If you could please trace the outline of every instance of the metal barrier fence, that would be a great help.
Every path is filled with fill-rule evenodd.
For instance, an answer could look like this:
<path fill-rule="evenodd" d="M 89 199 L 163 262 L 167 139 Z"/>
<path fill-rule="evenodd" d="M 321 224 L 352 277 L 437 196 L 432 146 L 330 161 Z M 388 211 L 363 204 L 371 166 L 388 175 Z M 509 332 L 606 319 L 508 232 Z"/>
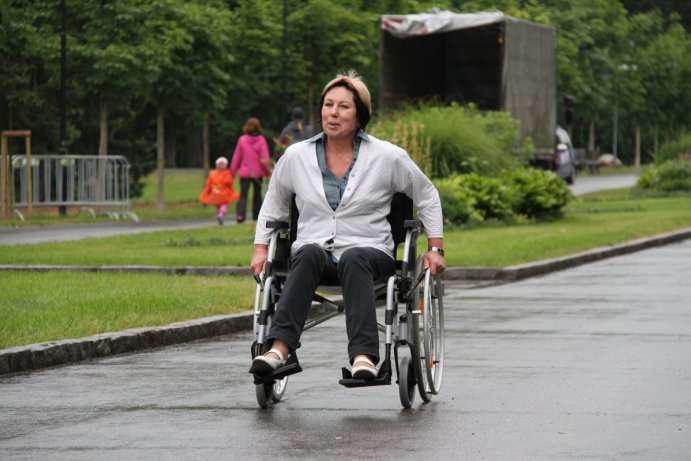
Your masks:
<path fill-rule="evenodd" d="M 29 208 L 40 206 L 77 206 L 95 216 L 94 206 L 100 208 L 112 219 L 127 218 L 138 221 L 136 214 L 130 210 L 129 183 L 130 164 L 124 156 L 65 155 L 12 155 L 10 163 L 9 186 L 1 189 L 9 191 L 15 212 L 23 219 L 17 208 Z"/>

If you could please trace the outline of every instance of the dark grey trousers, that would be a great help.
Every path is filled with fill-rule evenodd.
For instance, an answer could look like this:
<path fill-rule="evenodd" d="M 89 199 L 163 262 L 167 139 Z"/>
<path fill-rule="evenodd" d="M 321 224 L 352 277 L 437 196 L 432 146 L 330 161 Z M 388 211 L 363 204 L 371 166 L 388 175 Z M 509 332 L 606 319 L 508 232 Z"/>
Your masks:
<path fill-rule="evenodd" d="M 292 350 L 296 351 L 312 300 L 313 293 L 319 285 L 341 285 L 345 304 L 346 328 L 348 339 L 348 353 L 351 363 L 356 355 L 363 354 L 371 356 L 375 364 L 379 362 L 379 341 L 375 308 L 374 287 L 375 282 L 386 281 L 395 271 L 395 261 L 383 252 L 372 248 L 357 247 L 344 251 L 338 263 L 334 263 L 329 253 L 318 245 L 310 244 L 302 247 L 292 256 L 290 271 L 276 309 L 271 328 L 267 340 L 280 339 L 286 342 Z"/>
<path fill-rule="evenodd" d="M 246 213 L 247 201 L 251 184 L 253 188 L 252 213 L 252 219 L 256 221 L 258 217 L 262 204 L 262 178 L 240 178 L 240 197 L 237 203 L 236 216 L 241 218 L 241 220 L 249 219 Z"/>

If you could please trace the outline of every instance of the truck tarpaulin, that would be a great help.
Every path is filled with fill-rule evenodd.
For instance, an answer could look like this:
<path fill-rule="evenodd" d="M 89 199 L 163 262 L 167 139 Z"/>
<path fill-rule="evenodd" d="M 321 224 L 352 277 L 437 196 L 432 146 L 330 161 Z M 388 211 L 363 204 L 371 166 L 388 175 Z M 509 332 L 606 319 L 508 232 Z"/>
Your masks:
<path fill-rule="evenodd" d="M 556 31 L 551 27 L 510 17 L 500 12 L 461 14 L 444 11 L 406 15 L 384 15 L 381 22 L 380 63 L 380 107 L 384 109 L 395 108 L 400 102 L 423 99 L 435 99 L 443 102 L 474 103 L 482 110 L 505 110 L 521 122 L 521 138 L 530 135 L 537 149 L 553 149 L 556 120 Z"/>

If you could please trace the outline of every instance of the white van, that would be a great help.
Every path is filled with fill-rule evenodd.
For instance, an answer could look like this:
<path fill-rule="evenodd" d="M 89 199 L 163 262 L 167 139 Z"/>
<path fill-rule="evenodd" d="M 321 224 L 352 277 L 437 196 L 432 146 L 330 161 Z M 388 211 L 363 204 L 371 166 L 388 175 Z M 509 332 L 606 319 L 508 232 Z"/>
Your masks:
<path fill-rule="evenodd" d="M 567 184 L 574 184 L 576 177 L 576 170 L 577 166 L 576 162 L 575 153 L 572 143 L 567 131 L 558 126 L 556 129 L 555 138 L 555 143 L 554 158 L 553 162 L 555 171 L 561 178 L 565 180 Z"/>

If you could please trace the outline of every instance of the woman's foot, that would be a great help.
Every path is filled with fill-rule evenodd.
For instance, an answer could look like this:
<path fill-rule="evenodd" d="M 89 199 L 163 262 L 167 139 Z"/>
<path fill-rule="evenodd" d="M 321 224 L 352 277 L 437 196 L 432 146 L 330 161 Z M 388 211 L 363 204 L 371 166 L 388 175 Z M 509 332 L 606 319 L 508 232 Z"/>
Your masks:
<path fill-rule="evenodd" d="M 273 371 L 286 364 L 286 358 L 282 352 L 275 348 L 273 348 L 263 355 L 260 355 L 254 358 L 251 367 L 249 371 L 250 373 L 262 375 Z"/>
<path fill-rule="evenodd" d="M 354 358 L 352 367 L 351 372 L 353 379 L 375 379 L 377 376 L 377 370 L 373 362 L 368 356 L 364 355 L 359 355 Z"/>

